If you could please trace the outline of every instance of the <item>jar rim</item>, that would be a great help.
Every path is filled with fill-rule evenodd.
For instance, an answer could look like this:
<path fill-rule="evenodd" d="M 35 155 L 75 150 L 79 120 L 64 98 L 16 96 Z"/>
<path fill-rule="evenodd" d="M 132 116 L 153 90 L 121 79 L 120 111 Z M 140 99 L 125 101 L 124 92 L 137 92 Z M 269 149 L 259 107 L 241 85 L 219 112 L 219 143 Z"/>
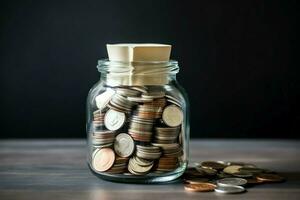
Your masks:
<path fill-rule="evenodd" d="M 166 73 L 171 74 L 177 74 L 179 71 L 178 61 L 174 60 L 164 61 L 137 61 L 133 62 L 113 61 L 108 60 L 110 59 L 104 58 L 106 59 L 102 59 L 98 60 L 97 68 L 100 73 L 109 73 L 113 71 L 114 72 L 119 69 L 120 70 L 124 73 L 125 71 L 132 72 L 136 70 L 140 67 L 143 66 L 143 67 L 148 66 L 147 71 L 152 70 L 148 68 L 153 67 L 157 72 L 163 70 L 165 74 Z"/>

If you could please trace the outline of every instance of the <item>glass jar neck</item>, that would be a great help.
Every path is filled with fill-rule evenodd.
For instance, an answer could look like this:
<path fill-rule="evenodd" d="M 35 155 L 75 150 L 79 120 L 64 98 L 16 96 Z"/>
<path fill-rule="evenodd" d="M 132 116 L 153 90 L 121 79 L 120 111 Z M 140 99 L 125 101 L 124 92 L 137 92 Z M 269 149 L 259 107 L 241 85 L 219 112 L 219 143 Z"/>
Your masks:
<path fill-rule="evenodd" d="M 107 85 L 115 86 L 122 85 L 164 85 L 169 83 L 172 81 L 176 80 L 176 75 L 179 71 L 179 67 L 177 61 L 159 62 L 114 62 L 110 61 L 106 60 L 99 60 L 97 66 L 98 70 L 101 74 L 101 80 L 106 82 Z"/>

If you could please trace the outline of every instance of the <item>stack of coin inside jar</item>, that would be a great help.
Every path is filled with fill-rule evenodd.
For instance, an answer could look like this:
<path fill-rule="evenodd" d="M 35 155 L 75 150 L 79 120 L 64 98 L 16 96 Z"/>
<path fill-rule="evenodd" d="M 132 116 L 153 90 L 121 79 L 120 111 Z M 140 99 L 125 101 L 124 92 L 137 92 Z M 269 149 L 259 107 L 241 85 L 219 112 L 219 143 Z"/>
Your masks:
<path fill-rule="evenodd" d="M 181 132 L 184 126 L 183 119 L 184 119 L 181 100 L 171 94 L 162 87 L 156 86 L 151 86 L 147 87 L 141 86 L 132 86 L 130 87 L 108 87 L 95 98 L 95 109 L 92 116 L 91 125 L 90 142 L 92 147 L 91 160 L 91 167 L 97 172 L 140 175 L 144 175 L 150 173 L 159 173 L 170 172 L 178 168 L 182 160 L 183 151 L 182 136 Z"/>

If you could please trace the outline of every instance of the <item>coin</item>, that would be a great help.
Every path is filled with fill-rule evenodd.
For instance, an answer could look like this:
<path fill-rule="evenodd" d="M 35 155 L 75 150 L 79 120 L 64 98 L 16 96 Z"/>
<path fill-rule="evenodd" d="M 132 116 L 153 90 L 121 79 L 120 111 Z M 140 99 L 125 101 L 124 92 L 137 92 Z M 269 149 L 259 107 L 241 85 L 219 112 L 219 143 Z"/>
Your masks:
<path fill-rule="evenodd" d="M 123 173 L 127 171 L 127 165 L 129 158 L 125 158 L 116 156 L 115 161 L 113 165 L 110 169 L 105 172 L 115 174 Z"/>
<path fill-rule="evenodd" d="M 196 166 L 195 168 L 198 172 L 203 173 L 209 176 L 213 176 L 217 174 L 217 170 L 210 168 L 205 168 L 199 165 L 200 166 Z"/>
<path fill-rule="evenodd" d="M 128 166 L 128 171 L 133 174 L 136 175 L 142 175 L 146 174 L 151 170 L 153 166 L 153 162 L 145 161 L 147 162 L 142 162 L 141 160 L 137 160 L 136 157 L 131 157 L 133 158 L 130 158 Z M 141 161 L 142 163 L 142 164 L 140 163 Z M 149 165 L 146 165 L 147 164 Z"/>
<path fill-rule="evenodd" d="M 120 93 L 116 93 L 111 99 L 108 105 L 108 107 L 114 109 L 118 111 L 130 113 L 131 109 L 136 103 L 133 102 L 128 100 L 127 97 L 124 96 L 119 94 Z"/>
<path fill-rule="evenodd" d="M 241 171 L 239 169 L 243 167 L 239 165 L 231 165 L 223 169 L 224 172 L 229 174 L 233 174 Z"/>
<path fill-rule="evenodd" d="M 170 99 L 169 99 L 166 101 L 172 104 L 179 106 L 177 107 L 182 107 L 181 103 L 179 103 L 176 101 L 174 101 Z"/>
<path fill-rule="evenodd" d="M 101 110 L 106 107 L 106 106 L 112 97 L 115 93 L 115 91 L 109 88 L 108 87 L 106 91 L 99 95 L 95 98 L 96 106 Z"/>
<path fill-rule="evenodd" d="M 105 115 L 104 123 L 107 129 L 112 130 L 117 130 L 121 128 L 124 125 L 125 121 L 126 118 L 124 113 L 111 109 L 107 111 Z"/>
<path fill-rule="evenodd" d="M 139 131 L 131 130 L 133 129 L 128 129 L 128 132 L 135 141 L 148 142 L 150 142 L 152 137 L 152 132 Z"/>
<path fill-rule="evenodd" d="M 163 152 L 163 155 L 167 157 L 177 157 L 181 156 L 183 152 L 182 151 L 182 147 L 177 143 L 166 144 L 152 143 L 153 146 L 157 146 L 162 148 Z"/>
<path fill-rule="evenodd" d="M 102 172 L 106 171 L 110 168 L 111 168 L 114 163 L 115 158 L 115 154 L 113 150 L 109 148 L 101 148 L 103 149 L 98 150 L 100 149 L 95 150 L 95 151 L 93 154 L 93 159 L 92 163 L 93 167 L 96 171 Z"/>
<path fill-rule="evenodd" d="M 154 100 L 149 98 L 149 100 L 147 97 L 147 99 L 140 97 L 127 97 L 128 100 L 134 102 L 142 103 L 147 102 L 151 102 Z"/>
<path fill-rule="evenodd" d="M 214 184 L 210 183 L 198 183 L 196 184 L 185 184 L 185 190 L 195 192 L 208 192 L 212 191 L 217 187 Z"/>
<path fill-rule="evenodd" d="M 143 86 L 135 86 L 131 87 L 132 90 L 136 90 L 142 93 L 147 93 L 147 87 Z"/>
<path fill-rule="evenodd" d="M 135 146 L 133 139 L 128 134 L 124 133 L 121 133 L 117 135 L 114 142 L 114 147 L 115 153 L 121 157 L 128 157 L 134 152 Z"/>
<path fill-rule="evenodd" d="M 93 145 L 99 147 L 111 146 L 113 142 L 115 137 L 115 133 L 114 131 L 102 130 L 100 131 L 95 131 L 93 135 L 91 136 L 92 142 Z"/>
<path fill-rule="evenodd" d="M 179 133 L 180 131 L 180 127 L 166 127 L 168 128 L 162 127 L 156 127 L 155 129 L 154 142 L 157 143 L 175 143 L 178 138 Z"/>
<path fill-rule="evenodd" d="M 172 171 L 178 167 L 179 166 L 179 162 L 177 157 L 167 157 L 163 156 L 161 157 L 160 157 L 158 161 L 156 170 L 159 171 Z"/>
<path fill-rule="evenodd" d="M 161 98 L 165 96 L 165 93 L 161 91 L 159 92 L 151 92 L 142 94 L 142 98 L 147 99 L 152 99 Z"/>
<path fill-rule="evenodd" d="M 162 154 L 160 148 L 155 146 L 147 146 L 137 145 L 137 147 L 136 156 L 140 158 L 151 160 L 158 159 L 161 155 Z"/>
<path fill-rule="evenodd" d="M 247 184 L 247 180 L 242 178 L 225 178 L 223 179 L 217 180 L 218 187 L 219 186 L 227 186 L 231 185 L 232 187 L 232 185 L 235 186 L 242 186 Z"/>
<path fill-rule="evenodd" d="M 175 97 L 168 94 L 167 94 L 164 96 L 168 99 L 166 100 L 170 100 L 177 103 L 174 104 L 179 104 L 181 107 L 181 100 L 180 102 L 179 98 L 175 98 Z"/>
<path fill-rule="evenodd" d="M 205 168 L 211 168 L 216 170 L 220 170 L 224 169 L 227 165 L 224 164 L 219 162 L 213 161 L 205 161 L 201 163 L 201 166 Z"/>
<path fill-rule="evenodd" d="M 221 186 L 223 187 L 218 186 L 218 187 L 214 189 L 215 191 L 219 193 L 228 194 L 241 193 L 245 191 L 245 188 L 241 186 Z"/>
<path fill-rule="evenodd" d="M 284 181 L 284 178 L 276 174 L 267 174 L 261 173 L 263 174 L 259 174 L 256 176 L 257 180 L 265 182 L 280 182 Z"/>
<path fill-rule="evenodd" d="M 148 120 L 140 118 L 138 116 L 134 116 L 131 118 L 130 129 L 138 131 L 142 131 L 151 132 L 153 127 L 153 120 Z"/>
<path fill-rule="evenodd" d="M 183 119 L 183 114 L 181 109 L 177 106 L 173 105 L 166 106 L 162 114 L 162 119 L 165 124 L 171 127 L 175 127 L 180 125 L 182 123 Z"/>

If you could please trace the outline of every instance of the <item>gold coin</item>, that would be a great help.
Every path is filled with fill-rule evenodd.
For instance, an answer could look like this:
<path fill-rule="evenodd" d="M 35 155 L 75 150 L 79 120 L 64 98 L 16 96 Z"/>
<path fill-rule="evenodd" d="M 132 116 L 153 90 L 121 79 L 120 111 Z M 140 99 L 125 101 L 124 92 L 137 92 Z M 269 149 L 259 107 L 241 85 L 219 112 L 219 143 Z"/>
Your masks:
<path fill-rule="evenodd" d="M 179 126 L 182 123 L 183 119 L 183 113 L 181 109 L 177 106 L 173 105 L 168 105 L 170 106 L 165 107 L 163 112 L 162 115 L 162 119 L 164 123 L 168 126 L 173 127 Z"/>
<path fill-rule="evenodd" d="M 232 174 L 240 172 L 240 168 L 242 168 L 242 166 L 238 165 L 232 165 L 230 166 L 229 166 L 223 169 L 224 172 L 228 174 Z"/>
<path fill-rule="evenodd" d="M 259 174 L 256 176 L 257 180 L 265 182 L 280 182 L 284 181 L 284 177 L 278 176 L 280 175 L 272 174 Z"/>
<path fill-rule="evenodd" d="M 185 190 L 195 192 L 207 192 L 214 191 L 214 190 L 216 187 L 217 186 L 211 183 L 198 183 L 196 184 L 185 184 Z"/>

